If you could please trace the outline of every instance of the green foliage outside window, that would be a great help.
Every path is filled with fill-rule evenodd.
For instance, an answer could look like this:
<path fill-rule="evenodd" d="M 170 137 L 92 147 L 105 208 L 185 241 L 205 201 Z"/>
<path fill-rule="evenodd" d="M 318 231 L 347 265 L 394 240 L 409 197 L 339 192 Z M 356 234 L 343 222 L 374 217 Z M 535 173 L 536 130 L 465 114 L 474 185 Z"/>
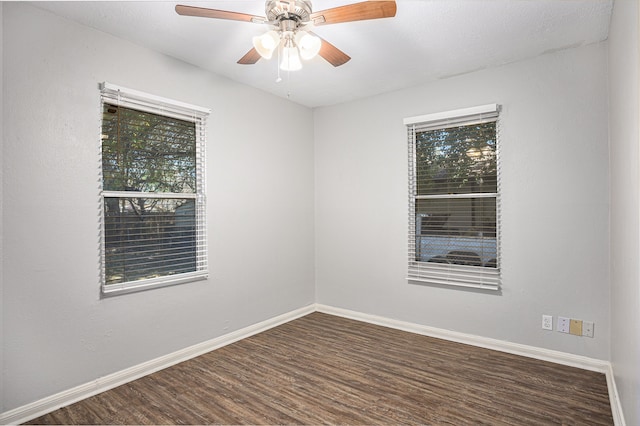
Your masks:
<path fill-rule="evenodd" d="M 415 181 L 417 198 L 415 202 L 416 228 L 416 260 L 436 262 L 456 262 L 451 254 L 463 252 L 478 259 L 472 263 L 466 261 L 461 263 L 481 266 L 480 258 L 491 258 L 490 266 L 495 267 L 497 227 L 497 214 L 496 195 L 497 191 L 496 121 L 485 123 L 418 131 L 415 136 Z M 482 240 L 486 242 L 481 245 L 475 241 Z"/>
<path fill-rule="evenodd" d="M 109 285 L 182 273 L 196 271 L 195 231 L 196 227 L 195 202 L 193 198 L 178 195 L 170 198 L 155 195 L 170 193 L 191 195 L 196 193 L 196 132 L 194 123 L 156 114 L 104 103 L 102 127 L 102 159 L 103 189 L 106 194 L 110 191 L 131 192 L 129 197 L 108 195 L 104 197 L 105 259 L 105 284 Z"/>
<path fill-rule="evenodd" d="M 416 173 L 417 195 L 459 194 L 470 193 L 497 193 L 496 140 L 496 122 L 490 122 L 481 124 L 460 126 L 435 130 L 418 132 L 416 136 Z"/>
<path fill-rule="evenodd" d="M 104 190 L 117 191 L 195 193 L 196 165 L 195 124 L 190 122 L 127 108 L 104 104 L 103 114 L 102 151 Z"/>

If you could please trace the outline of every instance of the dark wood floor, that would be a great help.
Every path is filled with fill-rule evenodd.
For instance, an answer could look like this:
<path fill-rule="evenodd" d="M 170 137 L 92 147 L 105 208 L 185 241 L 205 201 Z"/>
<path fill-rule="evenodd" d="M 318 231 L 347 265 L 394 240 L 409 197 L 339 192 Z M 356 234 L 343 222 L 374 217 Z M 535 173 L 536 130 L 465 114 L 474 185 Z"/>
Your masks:
<path fill-rule="evenodd" d="M 320 313 L 314 313 L 307 316 L 87 399 L 34 420 L 30 424 L 376 424 L 418 424 L 563 425 L 613 425 L 605 377 L 598 373 L 427 337 Z"/>

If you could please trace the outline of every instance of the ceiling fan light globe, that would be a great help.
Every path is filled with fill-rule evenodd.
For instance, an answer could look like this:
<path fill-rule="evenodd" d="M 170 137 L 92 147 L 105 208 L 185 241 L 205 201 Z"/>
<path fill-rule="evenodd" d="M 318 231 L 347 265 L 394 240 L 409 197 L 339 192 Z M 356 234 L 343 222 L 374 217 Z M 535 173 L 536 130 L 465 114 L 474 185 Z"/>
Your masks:
<path fill-rule="evenodd" d="M 286 47 L 282 49 L 282 58 L 280 68 L 285 71 L 296 71 L 301 69 L 302 65 L 298 51 L 297 47 Z"/>
<path fill-rule="evenodd" d="M 279 36 L 277 32 L 273 31 L 270 31 L 262 35 L 254 37 L 252 39 L 253 46 L 264 59 L 270 59 L 272 56 L 274 51 L 277 47 L 279 43 Z"/>
<path fill-rule="evenodd" d="M 295 39 L 300 53 L 300 57 L 305 60 L 309 60 L 315 57 L 319 53 L 321 46 L 321 39 L 304 31 L 299 31 L 296 35 Z"/>

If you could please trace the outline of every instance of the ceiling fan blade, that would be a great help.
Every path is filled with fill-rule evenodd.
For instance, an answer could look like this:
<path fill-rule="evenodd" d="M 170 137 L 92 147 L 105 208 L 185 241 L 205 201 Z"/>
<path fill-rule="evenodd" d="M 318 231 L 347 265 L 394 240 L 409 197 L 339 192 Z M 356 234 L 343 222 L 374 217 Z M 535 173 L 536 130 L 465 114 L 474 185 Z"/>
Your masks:
<path fill-rule="evenodd" d="M 266 22 L 266 18 L 243 13 L 221 10 L 182 5 L 176 5 L 175 9 L 178 14 L 184 16 L 188 16 L 212 18 L 232 20 L 249 22 L 260 23 Z"/>
<path fill-rule="evenodd" d="M 334 8 L 312 13 L 310 17 L 312 22 L 316 25 L 322 25 L 340 23 L 362 20 L 377 19 L 381 18 L 394 17 L 396 13 L 396 2 L 392 0 L 382 0 L 380 1 L 368 1 L 341 6 Z"/>
<path fill-rule="evenodd" d="M 320 50 L 318 54 L 320 56 L 330 63 L 335 67 L 342 65 L 347 62 L 352 58 L 346 54 L 327 41 L 317 35 L 317 34 L 309 32 L 313 35 L 320 38 L 322 42 Z"/>
<path fill-rule="evenodd" d="M 247 52 L 242 58 L 237 61 L 238 64 L 249 65 L 255 64 L 261 57 L 260 55 L 255 48 L 253 48 Z"/>

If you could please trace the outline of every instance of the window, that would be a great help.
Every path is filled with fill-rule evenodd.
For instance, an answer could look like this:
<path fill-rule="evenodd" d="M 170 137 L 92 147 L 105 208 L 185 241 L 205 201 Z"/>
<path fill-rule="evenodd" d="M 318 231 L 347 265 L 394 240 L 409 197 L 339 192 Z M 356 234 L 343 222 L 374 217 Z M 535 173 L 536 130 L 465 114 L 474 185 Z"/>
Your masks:
<path fill-rule="evenodd" d="M 102 293 L 107 294 L 127 292 L 207 278 L 207 264 L 205 212 L 206 201 L 204 168 L 205 154 L 205 120 L 210 110 L 103 83 L 101 94 L 102 120 L 101 133 L 101 184 L 100 211 L 101 233 L 100 244 Z"/>
<path fill-rule="evenodd" d="M 498 105 L 493 104 L 484 106 L 404 119 L 408 132 L 409 160 L 409 254 L 408 277 L 410 281 L 498 290 L 500 285 L 499 227 L 499 206 Z"/>

